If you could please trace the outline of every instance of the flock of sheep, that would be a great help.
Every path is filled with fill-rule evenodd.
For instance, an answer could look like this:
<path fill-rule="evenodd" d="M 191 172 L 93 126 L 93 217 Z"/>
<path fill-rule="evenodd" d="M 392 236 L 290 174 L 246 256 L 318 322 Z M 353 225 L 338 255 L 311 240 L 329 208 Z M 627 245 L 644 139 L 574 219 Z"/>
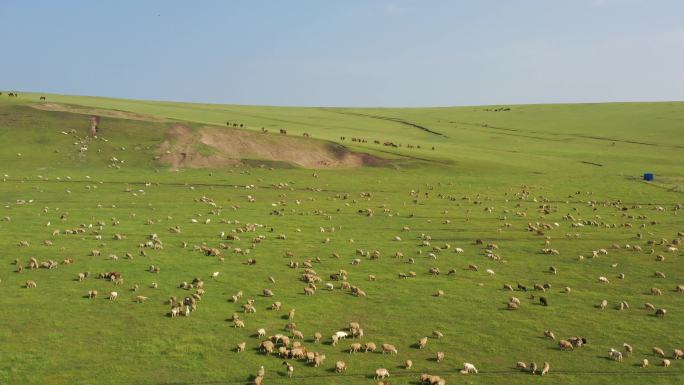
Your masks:
<path fill-rule="evenodd" d="M 326 332 L 305 333 L 296 326 L 296 309 L 275 300 L 268 309 L 273 312 L 287 311 L 287 322 L 278 333 L 269 334 L 256 320 L 256 299 L 244 293 L 277 299 L 277 290 L 270 288 L 246 287 L 226 299 L 240 307 L 229 319 L 235 329 L 256 330 L 258 342 L 241 341 L 234 349 L 239 354 L 253 348 L 265 355 L 281 360 L 287 377 L 295 377 L 298 364 L 332 368 L 337 373 L 345 373 L 350 365 L 345 360 L 325 361 L 332 347 L 342 344 L 350 355 L 377 352 L 388 356 L 388 368 L 400 351 L 406 352 L 409 347 L 397 346 L 386 341 L 375 343 L 358 322 L 351 322 L 342 328 L 332 327 Z M 331 255 L 337 267 L 326 275 L 320 275 L 318 266 L 328 266 L 321 257 L 298 260 L 292 252 L 286 253 L 290 260 L 283 268 L 290 268 L 298 273 L 292 278 L 302 282 L 301 292 L 308 297 L 315 297 L 320 290 L 341 290 L 360 298 L 373 295 L 360 287 L 363 281 L 376 281 L 377 275 L 371 274 L 363 278 L 356 277 L 348 271 L 356 266 L 383 258 L 385 251 L 358 248 L 354 256 Z M 193 245 L 185 241 L 179 247 L 225 262 L 232 256 L 244 258 L 241 263 L 251 266 L 257 265 L 257 257 L 251 255 L 258 244 L 274 241 L 287 241 L 297 235 L 276 234 L 270 225 L 224 220 L 222 224 L 234 226 L 219 234 L 219 240 Z M 463 254 L 467 248 L 479 249 L 484 259 L 498 264 L 504 270 L 506 259 L 498 244 L 477 239 L 469 246 L 453 247 L 449 243 L 437 242 L 428 234 L 415 232 L 408 226 L 399 227 L 392 241 L 401 242 L 403 238 L 416 239 L 417 252 L 409 257 L 398 251 L 390 257 L 404 261 L 409 269 L 419 257 L 434 261 L 447 253 Z M 637 233 L 637 240 L 628 244 L 615 243 L 591 251 L 586 258 L 602 258 L 617 250 L 652 255 L 655 261 L 664 261 L 669 255 L 675 258 L 680 254 L 679 247 L 684 241 L 684 232 L 673 233 L 673 237 L 655 239 L 645 231 Z M 186 294 L 165 299 L 169 318 L 188 317 L 196 311 L 211 284 L 204 283 L 219 279 L 221 271 L 213 271 L 205 276 L 175 283 Z M 552 306 L 547 293 L 554 287 L 549 283 L 504 282 L 501 291 L 516 294 L 508 297 L 506 310 L 523 312 L 526 299 L 537 301 L 543 306 Z M 83 285 L 94 279 L 109 281 L 114 289 L 105 295 L 109 301 L 120 301 L 126 274 L 119 271 L 104 271 L 99 273 L 79 272 L 73 279 Z M 562 255 L 563 251 L 552 247 L 553 239 L 550 235 L 563 225 L 557 222 L 540 222 L 530 221 L 524 229 L 544 242 L 539 254 Z M 78 263 L 78 256 L 67 258 L 60 262 L 50 259 L 42 261 L 33 256 L 25 263 L 18 259 L 14 263 L 16 272 L 26 274 L 35 269 L 53 269 Z M 72 234 L 91 235 L 100 241 L 108 229 L 105 220 L 49 232 L 48 237 L 68 236 Z M 563 227 L 577 229 L 587 226 L 613 228 L 617 226 L 597 217 L 587 220 L 576 219 L 571 213 L 562 217 L 568 224 Z M 158 234 L 151 234 L 135 246 L 138 255 L 145 256 L 152 250 L 162 251 L 166 245 Z M 544 376 L 552 374 L 550 361 L 540 363 L 519 361 L 514 366 L 521 371 Z M 536 202 L 541 213 L 553 213 L 551 202 L 542 197 L 532 197 L 530 191 L 524 188 L 511 198 Z M 397 272 L 398 278 L 408 280 L 420 276 L 455 275 L 459 269 L 453 268 L 444 274 L 437 266 L 425 271 Z M 653 347 L 652 353 L 661 360 L 658 365 L 668 367 L 676 360 L 684 358 L 684 352 L 677 346 L 669 357 L 662 348 Z M 589 343 L 585 336 L 572 336 L 557 341 L 558 349 L 571 352 Z M 620 349 L 608 348 L 606 356 L 619 363 L 634 352 L 633 347 L 626 341 Z M 429 337 L 416 335 L 416 349 L 425 349 L 432 339 L 448 338 L 441 330 L 434 330 Z M 415 375 L 421 384 L 444 385 L 448 379 L 422 372 Z M 358 216 L 392 215 L 392 210 L 383 206 L 358 210 Z M 367 375 L 382 384 L 389 384 L 390 369 L 381 367 Z M 355 197 L 348 194 L 336 194 L 335 199 L 371 202 L 374 194 L 364 192 Z M 220 203 L 203 195 L 194 202 L 208 206 L 212 214 L 221 211 Z M 460 267 L 468 271 L 484 271 L 488 277 L 497 277 L 494 268 L 481 269 L 475 262 Z M 646 302 L 643 307 L 657 317 L 666 317 L 667 309 Z M 472 362 L 463 362 L 457 369 L 462 374 L 479 374 L 478 368 Z M 134 302 L 145 303 L 149 297 L 137 294 L 141 284 L 135 283 L 129 288 Z M 104 255 L 98 250 L 92 250 L 88 258 L 103 258 L 114 263 L 120 258 L 117 254 Z M 267 377 L 263 365 L 250 380 L 255 384 L 262 384 Z M 402 376 L 414 370 L 414 362 L 407 358 L 401 360 Z M 329 233 L 322 242 L 327 245 L 336 230 L 336 226 L 320 227 L 320 233 Z M 167 228 L 170 234 L 182 236 L 188 233 L 180 224 Z M 92 300 L 98 298 L 98 290 L 84 289 L 83 296 Z M 17 247 L 30 251 L 32 240 L 17 240 Z M 648 290 L 655 299 L 663 295 L 664 288 L 653 287 Z M 39 289 L 41 283 L 29 278 L 24 286 L 29 289 Z M 434 354 L 435 362 L 444 362 L 449 352 L 439 351 Z M 115 232 L 108 236 L 114 241 L 126 241 L 127 235 Z M 594 279 L 601 284 L 610 285 L 612 277 L 602 275 Z M 630 304 L 623 300 L 614 305 L 617 310 L 629 310 Z M 409 196 L 416 200 L 428 195 L 411 189 Z M 606 299 L 594 307 L 599 311 L 607 309 L 610 303 Z M 516 211 L 505 210 L 504 214 L 525 217 L 523 209 Z M 151 265 L 146 269 L 152 274 L 160 274 L 161 266 Z M 557 340 L 553 331 L 547 329 L 542 335 L 551 340 Z M 666 272 L 657 270 L 652 274 L 655 279 L 666 278 Z M 556 266 L 550 266 L 547 271 L 553 275 L 562 274 Z M 672 291 L 684 294 L 684 285 L 677 285 Z M 251 194 L 244 198 L 249 204 L 257 200 Z M 133 253 L 125 253 L 121 259 L 135 259 Z M 567 239 L 580 237 L 579 233 L 567 233 Z M 572 293 L 572 288 L 567 286 L 561 289 L 564 294 Z M 437 297 L 445 296 L 444 290 L 440 289 L 433 294 Z M 677 205 L 669 209 L 676 213 L 684 207 Z M 249 246 L 237 247 L 243 237 Z M 271 185 L 275 189 L 287 189 L 287 185 Z M 45 238 L 42 245 L 51 246 L 53 241 Z M 276 287 L 275 278 L 269 277 L 269 285 Z M 111 227 L 118 226 L 119 220 L 112 218 Z M 648 368 L 649 360 L 643 359 L 640 365 Z M 623 210 L 620 203 L 611 203 L 616 209 Z M 514 227 L 504 219 L 503 228 Z M 575 259 L 580 263 L 586 256 L 578 255 Z M 661 207 L 654 207 L 655 212 L 666 211 Z M 627 279 L 621 272 L 615 279 Z M 626 216 L 626 220 L 646 219 Z M 589 207 L 596 207 L 600 203 L 590 202 Z M 157 289 L 156 280 L 148 286 Z M 484 211 L 492 212 L 493 208 L 485 206 Z M 193 217 L 191 224 L 202 223 Z M 476 198 L 474 205 L 485 203 Z M 620 227 L 632 227 L 630 221 Z M 339 262 L 349 266 L 340 268 Z M 304 344 L 308 337 L 312 343 Z M 346 346 L 348 339 L 355 340 Z"/>

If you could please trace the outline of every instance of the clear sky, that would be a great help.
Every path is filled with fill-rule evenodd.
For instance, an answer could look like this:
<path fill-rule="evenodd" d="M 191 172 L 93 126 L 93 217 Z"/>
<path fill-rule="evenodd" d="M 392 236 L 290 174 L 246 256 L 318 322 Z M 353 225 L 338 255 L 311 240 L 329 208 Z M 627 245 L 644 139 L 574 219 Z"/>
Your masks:
<path fill-rule="evenodd" d="M 0 0 L 0 89 L 150 99 L 242 104 L 334 106 L 414 106 L 614 101 L 684 100 L 684 0 L 243 0 Z"/>

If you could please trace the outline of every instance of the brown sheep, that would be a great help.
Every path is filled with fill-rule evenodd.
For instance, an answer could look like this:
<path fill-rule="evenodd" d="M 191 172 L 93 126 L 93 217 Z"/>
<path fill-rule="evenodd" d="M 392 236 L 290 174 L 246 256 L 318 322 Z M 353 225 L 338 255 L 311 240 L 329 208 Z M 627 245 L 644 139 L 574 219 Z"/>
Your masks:
<path fill-rule="evenodd" d="M 357 353 L 362 347 L 363 346 L 359 343 L 353 343 L 350 345 L 349 352 L 350 354 L 355 353 Z"/>
<path fill-rule="evenodd" d="M 264 353 L 268 355 L 272 353 L 273 353 L 275 346 L 273 342 L 269 340 L 264 340 L 266 341 L 262 341 L 259 347 L 259 350 Z"/>
<path fill-rule="evenodd" d="M 25 287 L 30 289 L 31 288 L 36 288 L 37 286 L 36 282 L 32 280 L 27 280 L 25 283 Z"/>
<path fill-rule="evenodd" d="M 365 352 L 375 352 L 376 348 L 376 344 L 372 342 L 367 342 L 364 347 Z"/>
<path fill-rule="evenodd" d="M 568 350 L 572 351 L 574 349 L 573 346 L 571 342 L 566 340 L 563 340 L 559 341 L 559 346 L 560 350 Z"/>

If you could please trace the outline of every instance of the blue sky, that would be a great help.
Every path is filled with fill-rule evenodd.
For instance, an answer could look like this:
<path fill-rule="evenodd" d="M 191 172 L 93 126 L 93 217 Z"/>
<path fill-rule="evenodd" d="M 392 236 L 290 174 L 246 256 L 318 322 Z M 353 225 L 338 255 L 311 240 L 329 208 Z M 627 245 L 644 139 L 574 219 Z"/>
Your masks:
<path fill-rule="evenodd" d="M 684 100 L 684 0 L 365 0 L 246 0 L 242 1 L 166 0 L 0 0 L 0 53 L 0 89 L 167 100 L 241 104 L 335 106 L 416 106 L 617 101 Z"/>

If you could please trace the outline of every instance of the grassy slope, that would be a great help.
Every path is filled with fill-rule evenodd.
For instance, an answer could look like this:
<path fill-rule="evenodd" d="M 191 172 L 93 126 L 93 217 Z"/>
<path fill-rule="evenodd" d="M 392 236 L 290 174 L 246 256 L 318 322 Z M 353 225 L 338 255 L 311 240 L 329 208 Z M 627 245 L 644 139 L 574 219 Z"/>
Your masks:
<path fill-rule="evenodd" d="M 272 288 L 286 309 L 297 308 L 297 327 L 309 336 L 316 330 L 327 336 L 354 320 L 363 323 L 368 341 L 394 343 L 399 349 L 399 357 L 342 352 L 348 345 L 313 347 L 329 357 L 321 369 L 295 362 L 297 383 L 365 384 L 375 367 L 388 366 L 396 383 L 410 383 L 423 371 L 446 374 L 452 384 L 466 379 L 453 371 L 464 361 L 474 362 L 483 373 L 466 381 L 474 384 L 529 383 L 530 377 L 511 369 L 517 360 L 551 361 L 553 374 L 539 382 L 601 384 L 616 376 L 620 383 L 672 383 L 684 380 L 684 367 L 642 369 L 632 365 L 650 354 L 650 347 L 679 348 L 684 335 L 680 328 L 684 297 L 671 289 L 684 282 L 684 267 L 673 254 L 661 263 L 648 254 L 611 250 L 609 256 L 577 262 L 576 256 L 616 242 L 646 245 L 634 236 L 642 231 L 647 239 L 674 238 L 684 227 L 672 207 L 683 195 L 667 190 L 682 184 L 684 103 L 530 106 L 515 106 L 511 112 L 486 112 L 480 107 L 403 110 L 315 109 L 191 105 L 49 95 L 49 101 L 123 110 L 203 123 L 244 122 L 254 129 L 286 127 L 290 133 L 307 132 L 320 139 L 358 136 L 423 145 L 423 149 L 395 151 L 451 164 L 422 163 L 408 168 L 370 168 L 351 170 L 312 170 L 253 168 L 167 172 L 149 159 L 168 124 L 108 119 L 102 140 L 91 143 L 85 157 L 79 157 L 72 136 L 59 133 L 73 128 L 84 134 L 88 123 L 81 115 L 33 110 L 23 104 L 36 101 L 37 95 L 23 95 L 17 100 L 0 98 L 0 141 L 0 173 L 9 176 L 0 186 L 3 215 L 12 220 L 0 222 L 0 250 L 5 268 L 0 271 L 0 303 L 5 327 L 0 331 L 0 383 L 103 384 L 202 383 L 243 383 L 264 364 L 270 383 L 289 383 L 282 375 L 281 360 L 257 354 L 253 331 L 264 326 L 273 335 L 287 322 L 265 308 L 273 301 L 259 295 L 263 288 Z M 350 281 L 368 291 L 369 298 L 356 298 L 338 290 L 305 298 L 299 270 L 287 269 L 285 251 L 295 251 L 296 260 L 321 257 L 315 268 L 323 278 L 342 267 L 350 272 Z M 180 243 L 219 245 L 218 233 L 241 225 L 221 223 L 220 219 L 263 224 L 276 230 L 244 234 L 232 246 L 247 248 L 252 237 L 262 233 L 268 238 L 250 253 L 259 263 L 251 267 L 239 263 L 247 257 L 225 251 L 225 263 L 180 247 Z M 206 297 L 191 318 L 168 319 L 163 301 L 170 295 L 184 296 L 177 283 L 220 270 L 219 280 L 208 280 Z M 510 293 L 500 291 L 502 283 L 552 282 L 549 308 L 538 306 L 518 292 L 524 307 L 515 313 L 502 310 Z M 225 320 L 240 307 L 226 300 L 239 289 L 257 300 L 257 315 L 246 315 L 247 330 L 235 330 Z M 25 263 L 31 255 L 41 260 L 74 257 L 75 265 L 16 274 L 10 262 L 18 257 Z M 560 222 L 561 228 L 548 232 L 561 256 L 542 256 L 543 238 L 524 231 L 527 222 Z M 558 337 L 587 336 L 591 344 L 575 353 L 559 352 L 553 342 L 540 337 L 543 329 L 552 329 Z M 420 233 L 431 234 L 434 245 L 449 244 L 467 249 L 463 255 L 444 250 L 436 261 L 418 253 Z M 77 271 L 123 271 L 127 284 L 117 289 L 102 280 L 73 281 Z M 587 221 L 598 215 L 608 223 L 634 223 L 634 228 L 571 227 L 561 217 L 568 212 Z M 96 240 L 93 234 L 51 237 L 52 230 L 69 228 L 104 220 L 103 240 Z M 472 242 L 477 237 L 500 244 L 506 264 L 489 261 Z M 514 199 L 522 184 L 530 187 L 533 196 L 548 196 L 555 212 L 545 216 L 538 212 L 539 201 Z M 638 352 L 620 365 L 603 358 L 610 347 L 616 347 L 630 341 Z M 625 212 L 648 220 L 630 219 L 614 207 L 599 205 L 594 212 L 585 202 L 618 200 L 643 206 Z M 137 245 L 153 232 L 159 234 L 167 247 L 138 258 Z M 84 300 L 81 296 L 89 289 L 120 291 L 120 301 Z M 382 260 L 349 265 L 357 248 L 381 250 Z M 414 122 L 446 135 L 446 139 L 407 125 L 348 113 L 391 117 Z M 447 336 L 420 351 L 409 346 L 436 328 Z M 605 298 L 612 304 L 625 299 L 634 306 L 631 311 L 597 310 L 592 306 Z M 132 252 L 137 258 L 115 262 L 86 255 L 95 247 L 105 255 Z M 647 301 L 669 309 L 669 316 L 659 321 L 640 308 Z M 345 359 L 351 367 L 343 377 L 327 371 L 337 359 Z M 152 300 L 142 305 L 131 302 L 133 282 Z M 660 183 L 648 185 L 634 178 L 647 169 L 655 172 Z M 205 195 L 224 208 L 219 215 L 209 215 L 209 205 L 195 201 Z M 456 277 L 427 275 L 430 266 L 458 270 Z M 413 266 L 391 257 L 397 250 L 417 259 Z M 411 375 L 397 368 L 407 357 L 415 362 Z M 249 351 L 239 355 L 231 350 L 239 341 L 248 341 Z M 652 285 L 666 289 L 662 298 L 645 294 Z M 397 272 L 417 271 L 416 279 L 397 280 Z M 39 283 L 35 291 L 20 288 L 27 278 Z M 109 167 L 112 156 L 126 160 L 120 169 Z M 430 360 L 438 350 L 448 354 L 445 363 Z M 288 182 L 293 190 L 272 189 L 271 183 Z M 161 265 L 161 275 L 146 273 L 149 264 Z M 190 218 L 212 218 L 211 224 L 191 224 Z M 377 215 L 367 218 L 356 211 L 372 207 Z M 480 264 L 481 272 L 466 272 L 468 262 Z M 606 287 L 595 282 L 600 274 L 612 279 Z M 171 235 L 166 228 L 179 224 L 184 232 Z M 556 277 L 545 272 L 552 263 L 561 271 Z M 27 250 L 16 246 L 21 238 L 32 242 Z M 651 277 L 655 269 L 667 273 L 665 280 Z M 338 228 L 335 233 L 319 233 L 319 226 Z M 113 233 L 125 233 L 126 241 L 112 241 Z M 582 233 L 581 239 L 565 240 L 566 233 Z M 359 196 L 364 190 L 375 193 L 370 201 Z M 559 292 L 566 284 L 574 289 L 570 296 Z M 444 299 L 431 296 L 438 288 L 446 292 Z M 137 191 L 136 195 L 123 191 L 131 182 Z M 18 205 L 16 199 L 34 199 L 32 204 Z M 408 193 L 413 189 L 421 192 L 416 202 Z M 485 276 L 484 268 L 496 270 L 496 277 Z M 43 239 L 53 239 L 54 246 L 41 246 Z M 620 271 L 628 276 L 623 282 L 614 278 Z M 377 282 L 365 281 L 369 273 L 378 276 Z M 366 148 L 384 151 L 388 148 L 370 144 Z M 653 210 L 655 204 L 668 208 L 664 213 Z M 284 216 L 270 215 L 274 209 L 283 209 Z M 287 234 L 288 240 L 274 240 L 278 233 Z M 110 225 L 112 217 L 121 220 L 119 227 Z M 413 229 L 407 234 L 399 230 L 406 224 Z M 146 288 L 154 280 L 160 289 Z M 247 194 L 258 200 L 248 204 Z"/>

